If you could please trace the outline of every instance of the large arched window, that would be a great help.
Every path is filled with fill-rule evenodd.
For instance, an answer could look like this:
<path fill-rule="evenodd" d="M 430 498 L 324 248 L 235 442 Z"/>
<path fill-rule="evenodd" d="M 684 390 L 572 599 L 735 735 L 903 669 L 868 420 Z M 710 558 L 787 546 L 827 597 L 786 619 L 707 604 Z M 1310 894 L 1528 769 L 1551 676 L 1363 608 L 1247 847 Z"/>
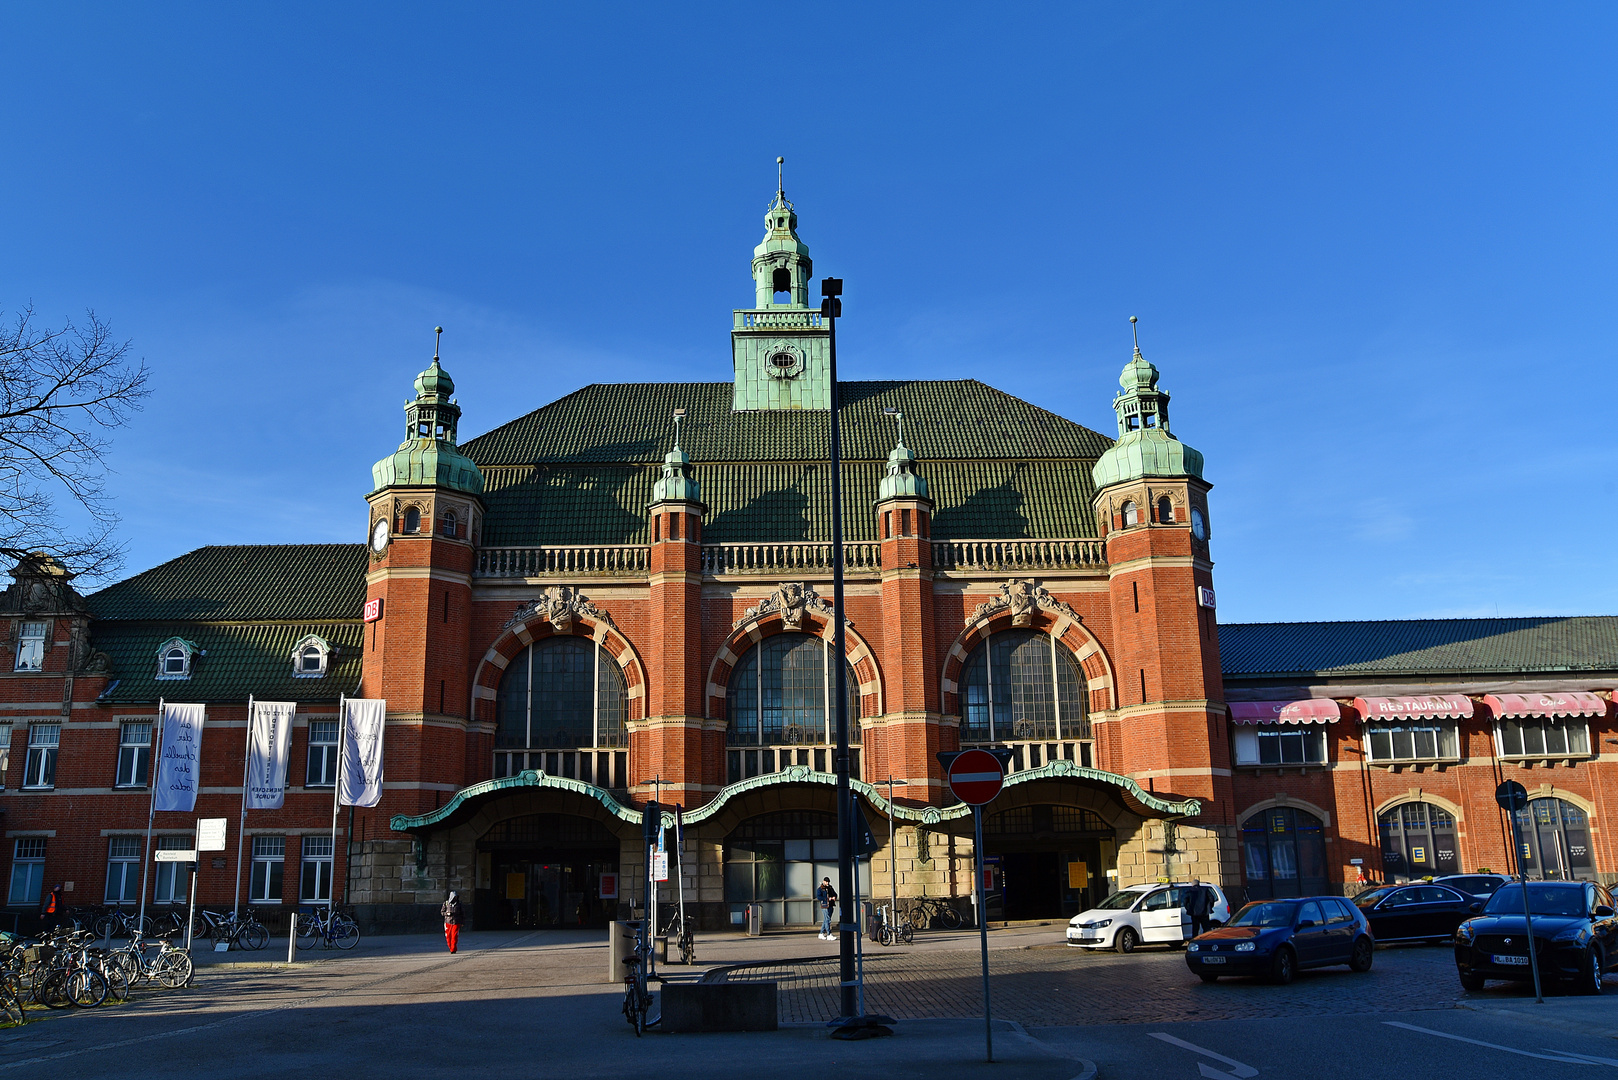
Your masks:
<path fill-rule="evenodd" d="M 730 678 L 726 696 L 727 741 L 731 746 L 766 745 L 827 745 L 835 740 L 835 716 L 829 716 L 826 704 L 835 694 L 827 658 L 830 646 L 823 638 L 801 633 L 785 633 L 766 638 L 740 658 Z M 860 701 L 856 676 L 845 660 L 850 742 L 859 742 Z"/>
<path fill-rule="evenodd" d="M 1455 874 L 1461 871 L 1457 847 L 1457 832 L 1454 817 L 1440 806 L 1423 802 L 1411 802 L 1392 807 L 1378 816 L 1385 875 L 1391 882 L 1419 877 Z"/>
<path fill-rule="evenodd" d="M 1530 800 L 1525 809 L 1516 812 L 1519 842 L 1522 846 L 1522 869 L 1530 879 L 1556 880 L 1593 879 L 1595 873 L 1591 854 L 1588 822 L 1584 811 L 1570 802 L 1552 797 Z"/>
<path fill-rule="evenodd" d="M 502 676 L 497 697 L 496 748 L 582 748 L 623 746 L 626 703 L 625 679 L 615 659 L 589 638 L 569 636 L 544 639 L 525 650 L 510 663 Z"/>
<path fill-rule="evenodd" d="M 1243 822 L 1241 836 L 1247 901 L 1280 897 L 1311 896 L 1326 892 L 1323 823 L 1312 814 L 1290 807 L 1273 807 L 1253 814 Z"/>
<path fill-rule="evenodd" d="M 1018 740 L 1083 739 L 1090 735 L 1085 709 L 1084 681 L 1073 655 L 1053 637 L 1036 631 L 1014 630 L 994 635 L 974 650 L 962 668 L 962 742 Z"/>

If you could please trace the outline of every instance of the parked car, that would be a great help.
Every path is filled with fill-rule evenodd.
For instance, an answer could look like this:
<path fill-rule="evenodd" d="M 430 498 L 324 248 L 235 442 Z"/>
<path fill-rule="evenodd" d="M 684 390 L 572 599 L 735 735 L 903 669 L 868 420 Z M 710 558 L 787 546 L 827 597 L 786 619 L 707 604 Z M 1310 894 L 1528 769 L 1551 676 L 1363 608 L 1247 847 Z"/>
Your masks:
<path fill-rule="evenodd" d="M 1423 883 L 1384 886 L 1362 892 L 1353 898 L 1354 904 L 1366 918 L 1378 943 L 1423 940 L 1441 944 L 1452 940 L 1456 927 L 1464 920 L 1483 910 L 1484 902 L 1447 886 Z"/>
<path fill-rule="evenodd" d="M 1512 880 L 1507 876 L 1490 872 L 1481 872 L 1473 874 L 1453 875 L 1437 878 L 1434 882 L 1457 890 L 1485 903 L 1501 886 Z"/>
<path fill-rule="evenodd" d="M 1189 882 L 1149 884 L 1130 886 L 1106 898 L 1095 907 L 1072 917 L 1066 932 L 1066 941 L 1069 946 L 1097 949 L 1112 948 L 1121 953 L 1128 953 L 1141 943 L 1177 945 L 1190 937 L 1190 922 L 1181 905 L 1181 895 Z M 1228 899 L 1217 884 L 1203 883 L 1214 894 L 1210 920 L 1216 925 L 1229 919 L 1230 911 Z"/>
<path fill-rule="evenodd" d="M 1372 966 L 1375 938 L 1363 913 L 1342 897 L 1315 897 L 1258 901 L 1246 904 L 1226 926 L 1207 931 L 1186 945 L 1186 965 L 1206 983 L 1228 975 L 1257 975 L 1281 984 L 1289 983 L 1300 968 L 1346 964 L 1355 972 L 1365 972 Z"/>
<path fill-rule="evenodd" d="M 1543 981 L 1571 980 L 1583 994 L 1602 993 L 1601 974 L 1618 967 L 1618 921 L 1611 892 L 1602 885 L 1589 882 L 1544 881 L 1527 883 L 1526 888 L 1540 975 Z M 1460 982 L 1467 991 L 1481 990 L 1489 979 L 1520 981 L 1532 979 L 1523 885 L 1512 881 L 1497 890 L 1479 915 L 1460 924 L 1455 935 L 1455 958 Z"/>

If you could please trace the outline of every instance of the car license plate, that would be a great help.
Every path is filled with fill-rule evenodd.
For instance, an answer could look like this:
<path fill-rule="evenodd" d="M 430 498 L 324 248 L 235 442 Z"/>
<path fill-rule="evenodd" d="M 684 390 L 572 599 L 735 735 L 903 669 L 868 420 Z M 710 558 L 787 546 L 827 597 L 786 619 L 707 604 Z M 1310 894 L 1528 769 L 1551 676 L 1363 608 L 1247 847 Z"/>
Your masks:
<path fill-rule="evenodd" d="M 1497 954 L 1492 957 L 1493 962 L 1499 965 L 1514 965 L 1527 966 L 1528 962 L 1528 957 L 1515 955 L 1503 954 Z"/>
<path fill-rule="evenodd" d="M 1097 942 L 1101 940 L 1099 936 L 1095 935 L 1085 935 L 1081 934 L 1076 939 L 1082 942 Z"/>
<path fill-rule="evenodd" d="M 1203 964 L 1225 964 L 1226 958 L 1222 956 L 1208 955 L 1201 958 Z"/>

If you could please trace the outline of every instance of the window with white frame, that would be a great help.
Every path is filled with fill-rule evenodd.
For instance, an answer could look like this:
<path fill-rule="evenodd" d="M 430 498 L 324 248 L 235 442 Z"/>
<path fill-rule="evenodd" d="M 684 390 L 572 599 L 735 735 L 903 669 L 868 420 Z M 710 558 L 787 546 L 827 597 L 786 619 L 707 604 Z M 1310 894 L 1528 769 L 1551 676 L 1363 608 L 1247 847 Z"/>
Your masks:
<path fill-rule="evenodd" d="M 1497 748 L 1500 757 L 1577 757 L 1590 755 L 1588 725 L 1584 719 L 1567 717 L 1515 717 L 1497 720 L 1496 725 Z"/>
<path fill-rule="evenodd" d="M 184 870 L 186 864 L 173 862 L 156 862 L 153 867 L 154 883 L 153 903 L 185 903 L 187 899 L 188 875 Z M 190 836 L 180 835 L 176 836 L 160 836 L 156 838 L 156 850 L 189 850 L 194 840 Z"/>
<path fill-rule="evenodd" d="M 252 862 L 250 878 L 249 899 L 251 903 L 281 903 L 283 896 L 283 883 L 285 852 L 285 836 L 254 836 L 252 840 Z"/>
<path fill-rule="evenodd" d="M 311 787 L 335 786 L 338 760 L 338 723 L 334 720 L 310 720 L 308 727 L 308 761 L 306 775 L 306 786 Z"/>
<path fill-rule="evenodd" d="M 293 676 L 299 678 L 320 678 L 326 676 L 330 646 L 324 639 L 316 635 L 309 635 L 298 642 L 292 652 L 293 668 Z"/>
<path fill-rule="evenodd" d="M 28 747 L 23 784 L 23 788 L 53 788 L 60 738 L 61 725 L 56 723 L 30 725 Z"/>
<path fill-rule="evenodd" d="M 1313 726 L 1268 724 L 1233 724 L 1236 765 L 1256 766 L 1316 765 L 1325 763 L 1326 755 L 1325 729 Z"/>
<path fill-rule="evenodd" d="M 133 904 L 139 901 L 139 879 L 141 866 L 142 838 L 135 836 L 116 836 L 110 838 L 105 895 L 105 902 L 112 905 Z"/>
<path fill-rule="evenodd" d="M 41 899 L 43 890 L 46 837 L 28 837 L 15 839 L 12 872 L 8 900 L 10 906 L 36 905 Z"/>
<path fill-rule="evenodd" d="M 126 722 L 121 725 L 119 752 L 115 787 L 145 787 L 149 781 L 153 724 L 147 722 Z"/>
<path fill-rule="evenodd" d="M 21 625 L 16 654 L 14 670 L 21 672 L 36 672 L 42 670 L 45 646 L 50 623 L 46 621 L 25 621 Z"/>
<path fill-rule="evenodd" d="M 0 790 L 5 789 L 9 768 L 9 758 L 13 729 L 11 723 L 2 723 L 0 727 Z"/>
<path fill-rule="evenodd" d="M 156 678 L 160 680 L 188 679 L 191 674 L 195 650 L 191 643 L 179 638 L 173 638 L 163 644 L 158 650 Z"/>
<path fill-rule="evenodd" d="M 302 853 L 300 883 L 300 901 L 305 903 L 326 902 L 332 900 L 333 838 L 329 835 L 306 835 L 301 840 Z"/>
<path fill-rule="evenodd" d="M 445 511 L 442 521 L 441 529 L 444 536 L 451 538 L 455 538 L 457 534 L 458 519 L 456 514 L 453 510 Z"/>
<path fill-rule="evenodd" d="M 1433 761 L 1460 760 L 1457 727 L 1453 721 L 1433 719 L 1413 719 L 1390 723 L 1372 723 L 1365 726 L 1366 752 L 1372 762 Z"/>

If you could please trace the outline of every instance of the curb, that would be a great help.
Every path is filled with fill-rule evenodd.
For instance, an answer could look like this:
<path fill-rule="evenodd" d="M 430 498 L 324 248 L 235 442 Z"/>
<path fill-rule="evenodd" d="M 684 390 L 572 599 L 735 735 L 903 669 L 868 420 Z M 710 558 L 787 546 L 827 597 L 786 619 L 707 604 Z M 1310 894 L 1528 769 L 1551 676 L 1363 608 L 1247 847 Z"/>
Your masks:
<path fill-rule="evenodd" d="M 1485 1014 L 1518 1018 L 1537 1025 L 1603 1038 L 1618 1039 L 1618 1029 L 1602 1028 L 1589 1023 L 1561 1019 L 1551 1016 L 1537 1014 L 1533 1011 L 1490 1007 L 1462 1002 L 1456 1002 L 1454 1008 Z"/>

